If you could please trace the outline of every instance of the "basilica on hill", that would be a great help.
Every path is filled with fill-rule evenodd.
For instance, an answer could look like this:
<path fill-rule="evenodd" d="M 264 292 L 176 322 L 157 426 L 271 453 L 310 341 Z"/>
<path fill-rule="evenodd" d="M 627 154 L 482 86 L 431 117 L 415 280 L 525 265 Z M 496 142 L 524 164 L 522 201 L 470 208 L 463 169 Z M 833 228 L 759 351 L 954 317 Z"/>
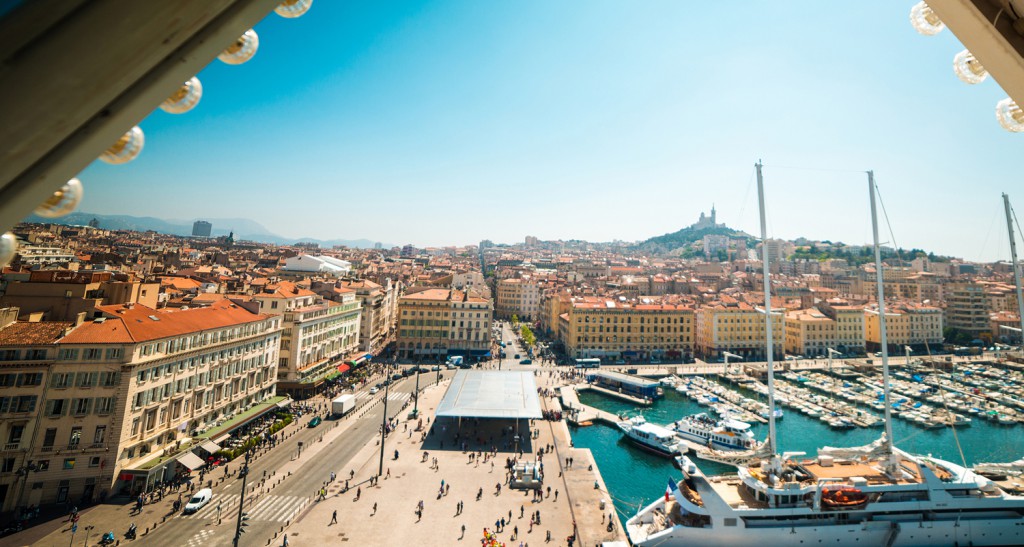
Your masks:
<path fill-rule="evenodd" d="M 716 222 L 716 211 L 713 204 L 709 217 L 702 211 L 698 221 L 689 228 L 696 230 L 718 227 L 719 226 Z"/>

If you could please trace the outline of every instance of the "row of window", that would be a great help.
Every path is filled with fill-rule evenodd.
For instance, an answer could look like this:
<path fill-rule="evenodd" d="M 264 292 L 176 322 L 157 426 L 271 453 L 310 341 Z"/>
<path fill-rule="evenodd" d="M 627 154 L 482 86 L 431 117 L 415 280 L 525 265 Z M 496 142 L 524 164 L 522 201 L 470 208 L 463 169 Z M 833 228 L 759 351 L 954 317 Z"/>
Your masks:
<path fill-rule="evenodd" d="M 163 353 L 173 353 L 207 346 L 207 345 L 223 343 L 257 334 L 276 327 L 276 319 L 265 322 L 250 323 L 237 327 L 229 328 L 214 332 L 206 332 L 167 341 L 161 341 L 141 346 L 140 352 L 142 356 Z"/>
<path fill-rule="evenodd" d="M 101 372 L 83 372 L 51 373 L 50 387 L 58 389 L 76 387 L 82 388 L 101 387 L 116 387 L 120 376 L 118 372 L 108 371 Z"/>
<path fill-rule="evenodd" d="M 67 447 L 69 449 L 77 448 L 82 445 L 83 435 L 83 426 L 73 426 L 70 431 Z M 44 450 L 49 450 L 54 448 L 58 433 L 58 428 L 48 428 L 45 432 L 42 446 Z M 96 425 L 92 437 L 92 445 L 103 445 L 105 442 L 105 438 L 107 427 L 106 425 Z"/>
<path fill-rule="evenodd" d="M 4 397 L 0 397 L 0 414 L 11 413 L 30 413 L 35 411 L 37 399 L 39 398 L 35 395 L 21 395 L 23 396 Z"/>
<path fill-rule="evenodd" d="M 12 373 L 0 374 L 0 387 L 41 386 L 44 374 L 33 372 L 27 372 L 25 373 Z"/>
<path fill-rule="evenodd" d="M 403 326 L 438 326 L 442 327 L 455 326 L 455 321 L 427 319 L 402 319 L 400 324 Z M 473 321 L 468 321 L 468 326 L 466 321 L 461 321 L 460 319 L 458 326 L 463 328 L 468 327 L 473 328 Z M 475 328 L 481 328 L 481 321 L 475 321 Z M 485 320 L 483 328 L 487 328 L 487 323 Z"/>
<path fill-rule="evenodd" d="M 136 393 L 133 403 L 135 409 L 145 406 L 154 401 L 161 401 L 169 397 L 182 393 L 216 382 L 220 381 L 229 376 L 235 376 L 266 364 L 268 359 L 266 354 L 261 354 L 249 358 L 215 368 L 162 384 L 146 390 Z"/>
<path fill-rule="evenodd" d="M 47 349 L 28 349 L 24 350 L 18 349 L 5 349 L 0 351 L 0 361 L 42 360 L 47 359 Z"/>
<path fill-rule="evenodd" d="M 220 350 L 219 352 L 211 352 L 198 356 L 169 363 L 166 363 L 137 371 L 137 382 L 141 383 L 151 380 L 156 380 L 163 376 L 172 374 L 176 371 L 180 372 L 200 366 L 204 366 L 219 360 L 230 359 L 255 351 L 259 351 L 265 348 L 268 343 L 272 344 L 277 340 L 276 336 L 267 340 L 263 340 Z"/>
<path fill-rule="evenodd" d="M 98 398 L 81 398 L 59 399 L 47 399 L 44 414 L 46 417 L 56 418 L 70 414 L 73 416 L 83 416 L 92 413 L 103 415 L 109 414 L 113 412 L 115 399 L 112 397 L 102 397 Z"/>
<path fill-rule="evenodd" d="M 82 360 L 89 361 L 93 361 L 108 360 L 106 361 L 120 360 L 123 356 L 123 348 L 119 347 L 113 347 L 111 348 L 61 348 L 58 353 L 58 360 L 67 361 L 77 361 Z"/>

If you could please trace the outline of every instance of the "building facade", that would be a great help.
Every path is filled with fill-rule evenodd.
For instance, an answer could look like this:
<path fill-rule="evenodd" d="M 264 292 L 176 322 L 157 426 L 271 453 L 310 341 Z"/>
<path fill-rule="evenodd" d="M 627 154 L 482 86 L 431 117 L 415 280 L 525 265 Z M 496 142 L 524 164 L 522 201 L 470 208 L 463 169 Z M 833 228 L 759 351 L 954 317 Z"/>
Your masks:
<path fill-rule="evenodd" d="M 511 319 L 514 314 L 522 321 L 530 322 L 539 320 L 541 309 L 541 287 L 535 279 L 527 278 L 512 278 L 499 280 L 496 285 L 495 312 L 496 317 L 504 319 Z"/>
<path fill-rule="evenodd" d="M 559 338 L 571 358 L 597 358 L 617 360 L 644 361 L 654 359 L 686 359 L 692 356 L 694 342 L 694 309 L 685 306 L 669 304 L 633 304 L 598 298 L 586 298 L 573 301 L 569 310 L 565 315 L 564 325 Z"/>
<path fill-rule="evenodd" d="M 277 372 L 278 392 L 299 397 L 304 397 L 314 394 L 322 385 L 326 377 L 336 371 L 346 358 L 355 355 L 359 348 L 361 306 L 353 290 L 346 289 L 338 295 L 337 301 L 331 301 L 308 289 L 285 280 L 265 287 L 262 292 L 252 295 L 251 299 L 259 305 L 259 312 L 282 317 L 281 349 Z"/>
<path fill-rule="evenodd" d="M 712 303 L 697 310 L 695 317 L 695 341 L 697 354 L 706 359 L 721 359 L 723 351 L 739 355 L 748 360 L 767 360 L 767 338 L 764 314 L 745 302 L 731 300 Z M 785 330 L 783 313 L 779 311 L 772 311 L 772 324 L 773 352 L 776 358 L 781 358 L 784 351 Z"/>
<path fill-rule="evenodd" d="M 0 403 L 2 422 L 10 440 L 19 426 L 24 445 L 12 466 L 31 469 L 22 475 L 24 484 L 5 505 L 9 507 L 58 503 L 86 503 L 115 494 L 145 491 L 187 469 L 195 469 L 195 450 L 228 419 L 245 411 L 254 416 L 274 409 L 276 372 L 280 338 L 280 318 L 257 313 L 256 308 L 223 301 L 206 308 L 161 311 L 135 304 L 99 307 L 97 318 L 74 327 L 65 335 L 42 345 L 23 348 L 15 367 L 6 367 L 2 380 L 13 387 Z M 1 336 L 5 351 L 13 349 L 11 339 Z"/>
<path fill-rule="evenodd" d="M 887 339 L 890 353 L 903 353 L 903 346 L 909 346 L 916 352 L 924 352 L 942 347 L 943 339 L 943 314 L 941 308 L 906 304 L 886 306 L 885 320 Z M 879 313 L 877 307 L 865 309 L 865 335 L 867 350 L 872 351 L 879 351 L 881 346 Z"/>
<path fill-rule="evenodd" d="M 491 300 L 479 297 L 469 292 L 438 288 L 430 288 L 402 296 L 398 303 L 398 325 L 397 348 L 400 357 L 417 359 L 428 358 L 440 359 L 448 355 L 460 355 L 482 359 L 490 357 L 492 345 L 491 326 L 493 319 L 493 305 Z"/>

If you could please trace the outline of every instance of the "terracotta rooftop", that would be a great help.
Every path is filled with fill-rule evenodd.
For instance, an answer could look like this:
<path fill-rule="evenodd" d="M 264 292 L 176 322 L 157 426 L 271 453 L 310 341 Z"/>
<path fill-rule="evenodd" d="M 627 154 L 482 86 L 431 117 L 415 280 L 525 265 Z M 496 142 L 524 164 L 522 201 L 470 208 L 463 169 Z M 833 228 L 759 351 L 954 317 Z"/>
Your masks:
<path fill-rule="evenodd" d="M 58 340 L 73 323 L 53 321 L 37 322 L 26 322 L 18 321 L 0 329 L 0 346 L 23 346 L 49 344 Z"/>
<path fill-rule="evenodd" d="M 120 343 L 139 342 L 166 338 L 260 321 L 270 318 L 269 315 L 254 314 L 228 300 L 215 301 L 210 307 L 183 310 L 173 309 L 156 310 L 137 304 L 129 308 L 119 305 L 96 307 L 106 316 L 104 321 L 84 323 L 59 341 L 63 344 Z"/>

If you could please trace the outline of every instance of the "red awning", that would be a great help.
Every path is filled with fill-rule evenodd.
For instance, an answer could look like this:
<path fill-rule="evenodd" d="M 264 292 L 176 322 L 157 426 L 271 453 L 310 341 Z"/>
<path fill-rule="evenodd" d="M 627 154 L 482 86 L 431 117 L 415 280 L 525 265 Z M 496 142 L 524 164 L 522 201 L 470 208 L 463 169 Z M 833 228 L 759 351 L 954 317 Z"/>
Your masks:
<path fill-rule="evenodd" d="M 342 364 L 338 366 L 338 372 L 342 373 L 346 372 L 350 370 L 350 366 L 347 364 Z"/>

